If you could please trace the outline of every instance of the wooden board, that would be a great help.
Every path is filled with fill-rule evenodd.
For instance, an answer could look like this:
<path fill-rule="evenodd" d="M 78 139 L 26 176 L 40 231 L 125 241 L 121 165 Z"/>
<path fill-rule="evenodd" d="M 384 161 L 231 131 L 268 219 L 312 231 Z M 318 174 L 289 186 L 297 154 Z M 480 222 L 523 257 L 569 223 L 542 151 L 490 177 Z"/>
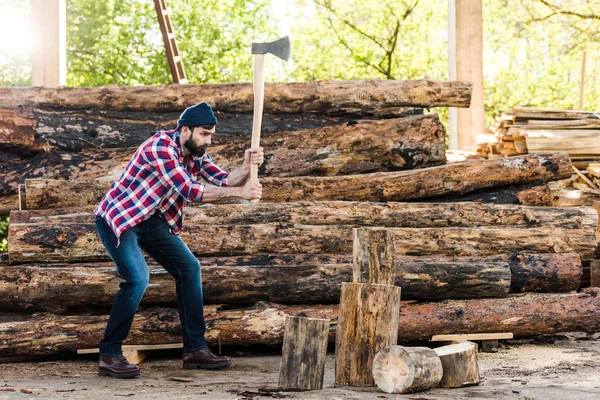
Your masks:
<path fill-rule="evenodd" d="M 456 334 L 434 335 L 429 341 L 447 341 L 460 342 L 464 341 L 485 340 L 513 339 L 513 333 L 509 332 L 502 332 L 500 333 L 484 333 L 462 334 Z"/>

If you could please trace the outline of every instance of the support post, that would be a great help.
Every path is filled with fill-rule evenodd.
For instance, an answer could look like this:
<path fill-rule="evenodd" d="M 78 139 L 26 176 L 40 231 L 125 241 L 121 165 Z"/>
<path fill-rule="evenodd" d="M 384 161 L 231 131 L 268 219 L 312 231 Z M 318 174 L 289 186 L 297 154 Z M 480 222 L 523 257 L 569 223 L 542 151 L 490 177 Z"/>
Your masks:
<path fill-rule="evenodd" d="M 32 48 L 32 86 L 57 87 L 66 85 L 66 0 L 31 0 L 32 12 L 32 18 L 34 30 L 34 42 Z"/>
<path fill-rule="evenodd" d="M 472 82 L 473 88 L 470 109 L 450 109 L 450 138 L 449 149 L 454 150 L 475 150 L 476 136 L 484 132 L 485 126 L 485 115 L 483 91 L 483 61 L 482 0 L 449 0 L 448 24 L 449 28 L 449 80 L 462 80 Z"/>

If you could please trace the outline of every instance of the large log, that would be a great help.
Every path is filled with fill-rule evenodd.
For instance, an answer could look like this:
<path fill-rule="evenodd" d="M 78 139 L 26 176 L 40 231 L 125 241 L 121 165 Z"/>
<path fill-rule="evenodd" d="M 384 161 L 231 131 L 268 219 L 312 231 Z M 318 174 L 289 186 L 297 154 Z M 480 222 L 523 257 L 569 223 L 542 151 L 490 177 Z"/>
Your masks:
<path fill-rule="evenodd" d="M 222 84 L 187 85 L 167 85 L 124 87 L 115 86 L 97 87 L 68 87 L 54 88 L 32 87 L 0 87 L 0 108 L 30 108 L 55 109 L 59 108 L 132 111 L 165 112 L 180 112 L 190 105 L 204 101 L 212 105 L 216 112 L 251 113 L 253 110 L 253 91 L 251 83 L 226 83 Z M 400 81 L 388 80 L 356 80 L 352 81 L 317 81 L 301 83 L 266 83 L 264 109 L 268 113 L 293 113 L 306 112 L 337 113 L 356 109 L 368 111 L 405 106 L 415 106 L 428 108 L 440 106 L 449 107 L 469 107 L 472 86 L 469 82 L 449 81 L 415 80 Z"/>
<path fill-rule="evenodd" d="M 251 304 L 261 300 L 287 304 L 302 303 L 330 304 L 339 302 L 341 284 L 352 280 L 352 264 L 265 265 L 227 266 L 202 265 L 204 304 Z M 118 290 L 121 280 L 112 262 L 92 264 L 42 264 L 7 266 L 0 268 L 0 306 L 7 310 L 49 311 L 57 313 L 63 313 L 89 309 L 105 309 L 110 307 Z M 399 263 L 398 272 L 394 277 L 395 284 L 403 288 L 403 299 L 433 300 L 507 296 L 510 285 L 510 271 L 507 264 L 499 262 L 436 263 L 415 261 L 408 263 Z M 172 276 L 154 262 L 149 263 L 150 285 L 143 298 L 142 304 L 148 306 L 176 305 L 175 285 Z"/>
<path fill-rule="evenodd" d="M 332 126 L 295 130 L 285 127 L 261 138 L 261 143 L 265 150 L 265 161 L 260 172 L 263 176 L 333 175 L 419 168 L 445 164 L 444 129 L 436 113 L 377 121 L 369 120 L 344 120 Z M 52 178 L 51 173 L 56 168 L 60 168 L 63 179 L 103 178 L 107 176 L 119 175 L 111 171 L 115 168 L 114 160 L 120 161 L 116 166 L 122 170 L 139 145 L 157 131 L 149 127 L 144 135 L 128 135 L 128 126 L 119 127 L 120 131 L 115 128 L 115 132 L 109 130 L 110 126 L 104 125 L 105 134 L 83 139 L 80 130 L 85 128 L 74 129 L 73 121 L 68 120 L 65 127 L 56 128 L 61 134 L 50 134 L 47 128 L 38 127 L 44 134 L 36 134 L 36 144 L 49 142 L 48 147 L 54 149 L 49 156 L 46 152 L 37 153 L 34 157 L 22 157 L 21 169 L 10 164 L 2 166 L 0 174 L 7 175 L 18 173 L 25 178 Z M 249 145 L 249 136 L 241 134 L 226 136 L 219 131 L 210 148 L 210 153 L 214 161 L 226 170 L 236 168 L 243 159 L 244 151 Z M 47 169 L 46 170 L 26 169 L 26 163 Z M 69 128 L 76 131 L 69 135 Z"/>
<path fill-rule="evenodd" d="M 448 197 L 444 196 L 433 198 L 427 201 L 446 202 L 476 202 L 498 204 L 513 204 L 527 206 L 532 206 L 553 207 L 553 193 L 547 183 L 528 183 L 530 184 L 519 185 L 476 191 L 465 195 Z"/>
<path fill-rule="evenodd" d="M 549 227 L 523 229 L 514 227 L 498 228 L 451 228 L 392 228 L 396 238 L 396 255 L 416 255 L 481 256 L 508 253 L 558 253 L 577 252 L 584 259 L 592 259 L 597 243 L 594 230 L 566 229 Z M 188 225 L 180 235 L 183 240 L 196 255 L 209 256 L 239 255 L 261 253 L 310 254 L 353 254 L 352 226 L 346 225 L 317 226 L 313 225 L 272 223 L 249 225 Z M 52 224 L 46 223 L 27 224 L 11 223 L 8 230 L 9 258 L 12 263 L 37 262 L 70 262 L 108 260 L 108 256 L 96 232 L 95 225 L 75 223 Z"/>
<path fill-rule="evenodd" d="M 364 283 L 342 283 L 336 338 L 335 359 L 335 385 L 364 386 L 374 386 L 372 371 L 374 357 L 382 348 L 396 344 L 398 339 L 398 318 L 400 305 L 401 289 L 393 285 Z"/>
<path fill-rule="evenodd" d="M 492 187 L 513 185 L 541 181 L 565 179 L 571 176 L 571 162 L 566 152 L 542 155 L 526 155 L 508 158 L 456 163 L 414 170 L 327 177 L 288 177 L 284 178 L 270 177 L 262 178 L 263 192 L 262 201 L 273 202 L 336 200 L 353 201 L 401 201 L 422 199 L 445 195 L 452 196 Z M 54 208 L 80 206 L 97 203 L 102 196 L 91 197 L 87 192 L 104 193 L 110 185 L 103 182 L 68 182 L 62 181 L 28 180 L 26 184 L 27 208 Z"/>
<path fill-rule="evenodd" d="M 327 349 L 330 326 L 330 320 L 323 319 L 287 316 L 285 323 L 285 330 L 282 348 L 282 357 L 279 376 L 278 387 L 288 390 L 322 390 L 327 354 Z"/>
<path fill-rule="evenodd" d="M 292 132 L 279 132 L 275 135 L 263 137 L 262 144 L 265 149 L 265 163 L 261 166 L 260 174 L 264 176 L 339 175 L 428 167 L 445 163 L 444 129 L 436 114 L 378 121 L 360 121 L 355 124 Z M 17 186 L 24 183 L 26 179 L 98 180 L 107 184 L 119 178 L 137 147 L 105 148 L 73 152 L 57 151 L 41 152 L 30 158 L 23 157 L 17 162 L 0 163 L 0 196 L 7 196 L 17 192 Z M 250 139 L 244 137 L 233 137 L 220 141 L 225 144 L 212 146 L 210 151 L 214 161 L 227 171 L 239 167 Z"/>
<path fill-rule="evenodd" d="M 320 202 L 222 204 L 206 204 L 187 208 L 184 225 L 222 225 L 239 224 L 243 225 L 273 223 L 288 223 L 308 225 L 342 225 L 421 228 L 432 227 L 497 227 L 504 226 L 527 227 L 554 227 L 568 229 L 596 229 L 598 225 L 598 214 L 593 208 L 535 207 L 528 207 L 513 205 L 484 204 L 468 202 L 448 203 L 408 203 L 344 202 L 340 201 Z M 10 214 L 11 222 L 18 223 L 94 223 L 94 206 L 66 208 L 38 209 L 14 211 Z"/>
<path fill-rule="evenodd" d="M 401 304 L 398 336 L 405 341 L 426 340 L 435 334 L 456 333 L 471 333 L 475 329 L 481 333 L 505 331 L 513 332 L 515 337 L 526 337 L 544 334 L 573 331 L 596 332 L 600 331 L 600 288 L 589 288 L 580 293 L 558 294 L 530 294 L 498 299 L 451 300 L 437 303 Z M 90 315 L 66 316 L 40 313 L 29 316 L 3 316 L 0 321 L 0 362 L 10 362 L 20 357 L 56 354 L 75 351 L 81 348 L 97 347 L 106 327 L 107 316 Z M 208 325 L 207 338 L 209 345 L 282 344 L 285 315 L 298 315 L 313 318 L 329 318 L 334 323 L 337 318 L 337 306 L 285 306 L 266 302 L 251 308 L 233 309 L 229 307 L 205 306 L 206 321 Z M 138 312 L 126 344 L 181 343 L 179 319 L 175 309 L 157 308 Z"/>
<path fill-rule="evenodd" d="M 453 163 L 442 166 L 406 171 L 320 178 L 314 177 L 272 178 L 263 178 L 263 200 L 277 202 L 311 200 L 382 201 L 402 201 L 443 196 L 452 196 L 492 187 L 513 185 L 541 181 L 565 179 L 571 176 L 571 162 L 566 152 L 540 155 L 524 155 L 509 158 Z"/>
<path fill-rule="evenodd" d="M 510 293 L 519 293 L 524 291 L 551 292 L 571 291 L 579 288 L 582 275 L 581 260 L 577 254 L 537 254 L 503 255 L 477 258 L 428 256 L 424 257 L 397 256 L 395 284 L 403 287 L 403 299 L 465 299 L 481 297 L 505 297 L 510 285 Z M 262 301 L 285 303 L 338 303 L 341 283 L 352 280 L 352 257 L 305 255 L 260 255 L 253 257 L 198 258 L 202 265 L 204 296 L 205 303 L 247 304 Z M 112 262 L 79 264 L 36 264 L 5 267 L 0 269 L 0 306 L 7 310 L 34 310 L 61 313 L 93 307 L 109 307 L 113 300 L 120 280 Z M 143 299 L 143 305 L 175 305 L 176 299 L 172 277 L 154 262 L 149 262 L 151 284 Z M 415 275 L 406 275 L 407 267 L 420 272 Z M 478 273 L 468 278 L 469 270 Z M 506 271 L 505 263 L 510 265 L 510 272 Z M 453 277 L 452 272 L 460 274 Z"/>

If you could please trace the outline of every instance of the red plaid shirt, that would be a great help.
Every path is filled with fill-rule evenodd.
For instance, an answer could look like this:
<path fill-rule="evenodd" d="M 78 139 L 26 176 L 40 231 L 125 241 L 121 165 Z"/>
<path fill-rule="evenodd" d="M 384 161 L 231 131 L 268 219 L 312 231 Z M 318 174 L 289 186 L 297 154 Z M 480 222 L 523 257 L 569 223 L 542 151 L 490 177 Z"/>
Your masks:
<path fill-rule="evenodd" d="M 180 143 L 180 134 L 178 130 L 158 131 L 139 147 L 126 167 L 119 180 L 114 182 L 93 213 L 103 217 L 107 222 L 117 237 L 119 246 L 121 234 L 128 229 L 151 217 L 155 212 L 159 212 L 161 216 L 168 224 L 173 234 L 179 234 L 183 223 L 184 209 L 189 202 L 202 202 L 205 184 L 197 182 L 198 175 L 216 186 L 227 186 L 227 173 L 213 163 L 208 153 L 201 158 L 195 157 L 184 167 L 183 149 Z"/>

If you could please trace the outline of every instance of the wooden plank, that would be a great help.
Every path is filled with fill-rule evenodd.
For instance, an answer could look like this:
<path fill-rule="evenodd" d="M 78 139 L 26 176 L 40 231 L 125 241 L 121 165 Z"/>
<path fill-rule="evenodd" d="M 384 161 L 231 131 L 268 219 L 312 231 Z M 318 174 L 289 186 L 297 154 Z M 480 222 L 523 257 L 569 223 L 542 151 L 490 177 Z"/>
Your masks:
<path fill-rule="evenodd" d="M 137 364 L 141 363 L 144 359 L 148 357 L 149 353 L 149 351 L 145 350 L 131 350 L 127 351 L 123 351 L 123 356 L 126 358 L 129 363 L 137 365 Z"/>
<path fill-rule="evenodd" d="M 429 341 L 447 341 L 460 342 L 464 341 L 485 340 L 513 339 L 513 333 L 509 332 L 501 332 L 499 333 L 484 333 L 462 334 L 456 334 L 434 335 Z"/>
<path fill-rule="evenodd" d="M 143 345 L 123 345 L 122 348 L 123 352 L 128 352 L 148 350 L 157 350 L 178 349 L 183 348 L 183 343 L 171 343 L 167 344 L 163 344 Z M 99 348 L 87 348 L 83 349 L 78 349 L 76 354 L 92 354 L 99 353 Z"/>

